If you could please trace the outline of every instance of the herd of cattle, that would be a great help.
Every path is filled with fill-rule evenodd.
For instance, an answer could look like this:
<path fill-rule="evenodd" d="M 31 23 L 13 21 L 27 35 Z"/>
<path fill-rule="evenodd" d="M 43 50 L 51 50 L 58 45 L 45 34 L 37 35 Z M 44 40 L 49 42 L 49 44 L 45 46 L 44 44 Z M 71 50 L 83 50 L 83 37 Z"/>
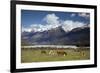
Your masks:
<path fill-rule="evenodd" d="M 46 48 L 46 50 L 44 49 L 43 49 L 39 52 L 42 54 L 49 55 L 53 55 L 51 56 L 55 55 L 62 56 L 67 56 L 69 53 L 66 51 L 61 48 L 59 49 L 54 50 L 56 49 L 50 49 L 52 50 L 48 49 L 48 52 Z M 81 51 L 80 48 L 76 48 L 78 49 L 72 49 L 74 51 L 70 52 L 70 53 L 74 52 L 75 53 L 79 53 L 79 55 L 84 56 L 85 56 L 85 52 L 83 52 L 81 48 Z M 28 50 L 28 49 L 24 47 L 25 48 L 21 48 L 24 50 Z M 33 50 L 33 48 L 29 48 L 31 49 L 29 50 Z M 34 48 L 36 50 L 38 48 Z M 41 49 L 40 47 L 39 49 Z M 69 49 L 71 50 L 71 48 Z M 84 50 L 84 49 L 83 48 L 83 50 Z"/>
<path fill-rule="evenodd" d="M 41 50 L 41 54 L 45 54 L 46 56 L 46 54 L 53 55 L 63 56 L 67 56 L 68 54 L 66 51 L 62 50 L 51 50 L 48 52 L 44 50 Z M 76 52 L 80 54 L 81 56 L 85 56 L 85 53 L 78 50 L 76 51 L 75 49 L 74 52 Z"/>
<path fill-rule="evenodd" d="M 67 55 L 67 52 L 63 51 L 59 51 L 51 50 L 47 53 L 44 49 L 43 51 L 42 49 L 41 54 L 45 54 L 54 55 L 63 55 L 63 56 Z"/>

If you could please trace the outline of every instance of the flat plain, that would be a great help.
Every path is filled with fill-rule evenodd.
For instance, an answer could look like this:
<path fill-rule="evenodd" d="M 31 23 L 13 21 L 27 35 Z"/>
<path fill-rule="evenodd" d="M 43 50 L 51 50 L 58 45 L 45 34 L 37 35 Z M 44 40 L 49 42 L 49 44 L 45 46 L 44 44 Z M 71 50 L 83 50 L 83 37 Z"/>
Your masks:
<path fill-rule="evenodd" d="M 45 62 L 60 61 L 65 61 L 80 60 L 89 60 L 90 58 L 90 49 L 88 48 L 83 47 L 85 48 L 82 47 L 74 49 L 76 48 L 48 48 L 50 47 L 46 48 L 42 47 L 41 48 L 35 47 L 37 48 L 21 48 L 21 63 L 25 63 L 40 62 Z"/>

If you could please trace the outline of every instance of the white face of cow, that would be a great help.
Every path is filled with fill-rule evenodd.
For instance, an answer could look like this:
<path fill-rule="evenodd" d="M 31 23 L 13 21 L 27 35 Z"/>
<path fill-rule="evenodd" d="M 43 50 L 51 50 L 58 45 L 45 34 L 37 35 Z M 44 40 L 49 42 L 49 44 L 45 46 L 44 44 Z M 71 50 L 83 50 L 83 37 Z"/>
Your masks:
<path fill-rule="evenodd" d="M 55 51 L 51 50 L 49 51 L 49 55 L 55 55 Z"/>
<path fill-rule="evenodd" d="M 65 51 L 61 50 L 50 50 L 49 53 L 49 55 L 55 55 L 62 56 L 66 56 L 67 54 Z"/>

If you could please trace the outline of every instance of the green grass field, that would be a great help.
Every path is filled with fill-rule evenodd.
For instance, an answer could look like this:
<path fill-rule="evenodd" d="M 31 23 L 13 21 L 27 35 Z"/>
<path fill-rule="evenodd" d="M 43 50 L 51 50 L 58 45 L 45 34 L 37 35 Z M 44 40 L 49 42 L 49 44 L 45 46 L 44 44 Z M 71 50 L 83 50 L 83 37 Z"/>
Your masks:
<path fill-rule="evenodd" d="M 45 49 L 47 48 L 40 49 L 34 48 L 36 49 L 32 48 L 31 49 L 27 48 L 23 49 L 25 48 L 21 48 L 21 62 L 24 63 L 38 62 L 42 62 L 57 61 L 66 61 L 71 60 L 69 61 L 74 60 L 86 60 L 90 59 L 90 50 L 86 48 L 82 48 L 81 50 L 77 49 L 76 50 L 74 49 L 69 49 L 67 48 L 62 50 L 67 54 L 60 54 L 62 55 L 57 54 L 57 51 L 62 49 L 53 49 L 55 50 L 51 49 Z M 49 54 L 51 50 L 52 50 L 54 54 L 50 53 L 52 54 Z"/>

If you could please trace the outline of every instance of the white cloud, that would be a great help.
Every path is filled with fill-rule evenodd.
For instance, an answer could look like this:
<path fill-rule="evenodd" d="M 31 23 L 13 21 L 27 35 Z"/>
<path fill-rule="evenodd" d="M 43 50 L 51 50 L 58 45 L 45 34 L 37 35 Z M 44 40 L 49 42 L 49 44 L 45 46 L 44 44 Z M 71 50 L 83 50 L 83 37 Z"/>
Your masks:
<path fill-rule="evenodd" d="M 50 14 L 46 15 L 46 16 L 43 20 L 48 24 L 45 24 L 49 26 L 50 25 L 54 27 L 54 28 L 59 26 L 60 25 L 59 18 L 60 17 L 56 16 L 53 12 L 53 14 Z"/>
<path fill-rule="evenodd" d="M 26 28 L 22 28 L 22 33 L 24 31 L 31 32 L 32 31 L 37 32 L 37 31 L 41 32 L 47 30 L 51 30 L 49 29 L 55 28 L 61 26 L 62 26 L 62 27 L 66 32 L 78 27 L 83 27 L 81 26 L 87 25 L 83 23 L 78 21 L 67 20 L 63 21 L 65 20 L 60 20 L 60 18 L 53 13 L 54 14 L 47 14 L 43 19 L 44 22 L 45 20 L 46 24 L 32 24 L 28 27 Z M 71 15 L 74 16 L 74 14 Z M 84 15 L 84 14 L 83 13 L 83 15 Z"/>
<path fill-rule="evenodd" d="M 71 17 L 73 17 L 77 15 L 73 13 L 72 15 L 71 13 Z"/>
<path fill-rule="evenodd" d="M 77 21 L 67 20 L 62 23 L 63 24 L 62 27 L 66 32 L 78 27 L 82 27 L 86 25 L 87 24 Z"/>
<path fill-rule="evenodd" d="M 27 32 L 31 32 L 33 30 L 30 28 L 26 28 L 22 27 L 22 32 L 27 31 Z"/>
<path fill-rule="evenodd" d="M 79 16 L 87 18 L 89 18 L 91 16 L 87 13 L 79 13 Z"/>
<path fill-rule="evenodd" d="M 46 15 L 46 17 L 44 19 L 45 22 L 46 20 L 47 24 L 52 24 L 50 25 L 59 23 L 58 19 L 60 18 L 58 17 L 53 13 L 54 14 L 50 14 Z"/>
<path fill-rule="evenodd" d="M 43 19 L 44 22 L 45 20 L 46 24 L 42 25 L 44 24 L 33 24 L 29 26 L 31 27 L 28 27 L 32 30 L 30 31 L 36 31 L 34 32 L 41 31 L 50 30 L 51 28 L 55 28 L 59 26 L 60 26 L 59 17 L 58 17 L 54 14 L 50 14 L 46 15 Z"/>

